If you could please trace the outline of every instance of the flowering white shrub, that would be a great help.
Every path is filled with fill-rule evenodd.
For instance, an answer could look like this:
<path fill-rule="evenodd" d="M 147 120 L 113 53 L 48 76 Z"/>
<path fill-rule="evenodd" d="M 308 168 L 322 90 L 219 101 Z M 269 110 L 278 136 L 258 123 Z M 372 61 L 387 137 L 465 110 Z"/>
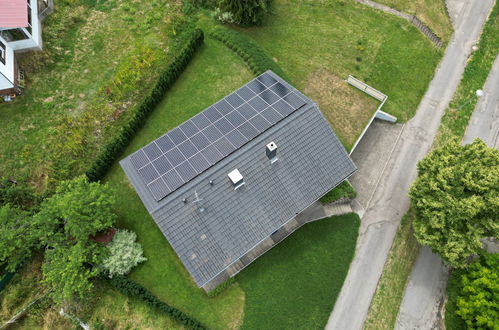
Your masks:
<path fill-rule="evenodd" d="M 126 230 L 118 230 L 113 238 L 112 242 L 107 245 L 109 252 L 109 257 L 104 260 L 103 266 L 108 272 L 111 278 L 115 275 L 126 275 L 134 267 L 147 259 L 143 255 L 143 251 L 142 247 L 139 243 L 135 242 L 136 238 L 136 233 Z"/>

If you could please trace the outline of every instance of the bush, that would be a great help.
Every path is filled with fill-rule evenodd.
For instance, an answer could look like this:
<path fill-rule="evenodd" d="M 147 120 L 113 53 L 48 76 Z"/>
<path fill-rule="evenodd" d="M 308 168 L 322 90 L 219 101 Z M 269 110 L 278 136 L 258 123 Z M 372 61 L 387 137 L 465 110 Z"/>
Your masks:
<path fill-rule="evenodd" d="M 27 210 L 33 207 L 39 203 L 42 197 L 36 195 L 32 188 L 28 184 L 24 182 L 18 182 L 13 180 L 7 179 L 0 179 L 0 206 L 7 204 L 10 204 L 23 209 Z"/>
<path fill-rule="evenodd" d="M 109 257 L 104 260 L 103 266 L 108 272 L 110 277 L 117 275 L 124 275 L 130 272 L 131 269 L 143 261 L 147 260 L 143 255 L 143 251 L 142 247 L 139 243 L 135 242 L 136 238 L 136 233 L 126 230 L 118 230 L 115 235 L 111 243 L 106 247 L 109 251 Z"/>
<path fill-rule="evenodd" d="M 284 79 L 287 80 L 286 76 L 282 70 L 259 45 L 250 38 L 234 30 L 222 27 L 218 27 L 210 33 L 210 36 L 220 41 L 242 58 L 254 75 L 259 75 L 268 70 L 272 70 L 273 71 Z"/>
<path fill-rule="evenodd" d="M 171 306 L 160 300 L 150 292 L 139 284 L 123 276 L 116 276 L 108 280 L 110 284 L 116 289 L 125 295 L 140 299 L 153 307 L 157 308 L 182 324 L 190 328 L 199 330 L 207 328 L 200 323 L 200 322 L 181 311 Z"/>
<path fill-rule="evenodd" d="M 186 67 L 203 41 L 204 37 L 202 30 L 196 29 L 189 35 L 187 44 L 181 50 L 172 62 L 160 76 L 154 88 L 152 89 L 151 94 L 146 97 L 129 122 L 121 128 L 115 139 L 110 142 L 90 167 L 85 174 L 90 181 L 98 181 L 104 176 L 110 167 L 127 146 L 136 133 L 143 125 L 148 116 L 162 100 L 164 95 L 174 83 Z"/>
<path fill-rule="evenodd" d="M 207 293 L 207 296 L 211 298 L 212 297 L 214 297 L 218 295 L 224 291 L 229 287 L 236 282 L 234 277 L 231 277 L 216 287 L 212 290 Z"/>
<path fill-rule="evenodd" d="M 499 254 L 483 254 L 480 258 L 471 264 L 468 271 L 461 276 L 461 288 L 457 302 L 457 313 L 467 324 L 468 328 L 479 329 L 496 329 L 499 324 L 499 312 L 498 308 L 499 286 Z"/>
<path fill-rule="evenodd" d="M 320 200 L 321 204 L 326 204 L 331 203 L 338 200 L 342 198 L 349 199 L 353 199 L 355 198 L 357 194 L 355 190 L 348 181 L 343 181 L 343 182 L 323 196 Z"/>
<path fill-rule="evenodd" d="M 269 10 L 270 4 L 270 0 L 220 0 L 217 7 L 217 11 L 223 15 L 230 16 L 234 23 L 246 26 L 251 25 L 258 25 L 262 24 L 265 15 Z"/>

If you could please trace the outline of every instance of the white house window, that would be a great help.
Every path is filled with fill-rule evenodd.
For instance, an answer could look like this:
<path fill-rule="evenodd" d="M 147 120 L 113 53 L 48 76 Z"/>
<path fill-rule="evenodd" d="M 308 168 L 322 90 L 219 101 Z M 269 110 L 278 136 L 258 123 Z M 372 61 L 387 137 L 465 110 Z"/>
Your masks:
<path fill-rule="evenodd" d="M 4 64 L 6 63 L 6 45 L 0 41 L 0 62 Z"/>
<path fill-rule="evenodd" d="M 26 27 L 26 30 L 30 33 L 28 34 L 32 34 L 32 20 L 31 11 L 31 7 L 28 0 L 27 10 L 28 14 L 28 27 Z"/>

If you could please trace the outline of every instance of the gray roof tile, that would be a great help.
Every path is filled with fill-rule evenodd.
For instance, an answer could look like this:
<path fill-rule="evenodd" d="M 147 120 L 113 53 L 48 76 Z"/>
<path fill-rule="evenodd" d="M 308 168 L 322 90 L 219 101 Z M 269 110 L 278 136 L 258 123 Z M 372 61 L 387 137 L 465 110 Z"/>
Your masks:
<path fill-rule="evenodd" d="M 224 158 L 212 145 L 200 152 L 212 166 L 179 187 L 160 201 L 156 200 L 135 169 L 134 163 L 144 163 L 141 159 L 135 159 L 137 152 L 121 161 L 121 165 L 147 209 L 199 287 L 204 285 L 296 215 L 353 173 L 357 169 L 315 104 L 272 72 L 266 72 L 267 76 L 252 81 L 240 90 L 243 98 L 267 85 L 273 86 L 278 81 L 286 88 L 295 92 L 292 97 L 285 98 L 286 102 L 298 104 L 305 101 L 306 105 L 290 114 L 270 128 L 268 122 L 263 130 L 254 124 L 260 134 Z M 244 178 L 245 185 L 235 190 L 227 175 L 237 168 Z M 264 148 L 271 140 L 277 144 L 278 161 L 271 165 Z M 230 142 L 224 140 L 222 153 L 227 154 Z M 166 188 L 158 183 L 153 187 L 160 190 Z M 241 101 L 236 98 L 230 98 L 235 105 Z M 196 193 L 202 201 L 194 203 Z M 176 173 L 169 171 L 166 175 L 176 177 Z M 277 110 L 282 109 L 282 105 L 276 105 Z M 246 128 L 240 131 L 245 134 Z M 185 197 L 188 203 L 182 202 Z"/>

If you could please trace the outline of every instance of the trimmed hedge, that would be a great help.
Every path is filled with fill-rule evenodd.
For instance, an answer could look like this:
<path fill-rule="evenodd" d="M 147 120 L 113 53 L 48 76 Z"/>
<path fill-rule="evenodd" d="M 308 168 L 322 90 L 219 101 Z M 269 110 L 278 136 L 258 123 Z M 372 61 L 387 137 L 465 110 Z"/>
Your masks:
<path fill-rule="evenodd" d="M 118 156 L 120 156 L 136 133 L 143 125 L 148 116 L 162 100 L 165 94 L 171 87 L 186 67 L 204 40 L 204 35 L 201 29 L 195 29 L 189 37 L 187 43 L 181 50 L 172 62 L 160 76 L 154 88 L 152 89 L 151 94 L 146 97 L 129 122 L 129 123 L 122 127 L 115 139 L 110 142 L 104 149 L 85 174 L 90 181 L 98 181 L 105 175 Z"/>
<path fill-rule="evenodd" d="M 253 39 L 238 32 L 237 31 L 222 27 L 218 27 L 209 33 L 210 37 L 220 41 L 242 58 L 254 75 L 259 75 L 268 70 L 271 70 L 284 79 L 289 81 L 283 71 L 269 56 Z"/>
<path fill-rule="evenodd" d="M 187 327 L 198 330 L 207 329 L 203 324 L 181 311 L 160 300 L 145 288 L 124 276 L 118 276 L 111 278 L 106 278 L 113 287 L 125 295 L 137 298 L 158 309 Z"/>

